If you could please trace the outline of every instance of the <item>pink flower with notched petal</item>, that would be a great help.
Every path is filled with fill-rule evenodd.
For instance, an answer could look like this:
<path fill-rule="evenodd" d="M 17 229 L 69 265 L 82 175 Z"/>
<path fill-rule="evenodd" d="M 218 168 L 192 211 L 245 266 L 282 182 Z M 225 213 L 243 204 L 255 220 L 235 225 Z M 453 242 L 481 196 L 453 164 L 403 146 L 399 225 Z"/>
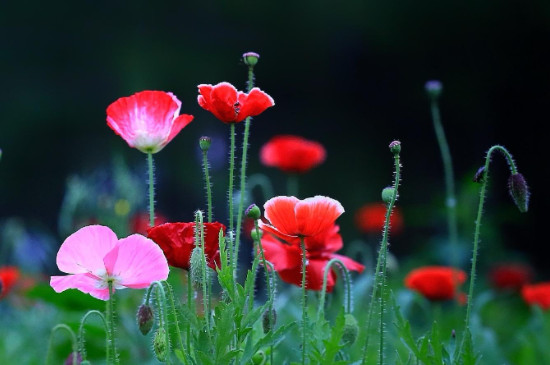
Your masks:
<path fill-rule="evenodd" d="M 142 91 L 127 97 L 120 98 L 107 107 L 107 125 L 126 141 L 130 147 L 136 148 L 145 153 L 156 153 L 166 146 L 179 132 L 193 120 L 193 116 L 185 114 L 179 115 L 181 103 L 172 93 L 160 91 Z"/>
<path fill-rule="evenodd" d="M 258 88 L 253 88 L 249 93 L 245 93 L 236 89 L 233 85 L 227 82 L 221 82 L 216 85 L 204 84 L 198 85 L 199 95 L 197 101 L 202 108 L 211 112 L 217 118 L 225 123 L 238 123 L 250 116 L 256 116 L 260 114 L 268 108 L 274 105 L 274 101 L 269 95 Z"/>
<path fill-rule="evenodd" d="M 66 276 L 51 276 L 50 286 L 57 292 L 61 292 L 67 289 L 77 289 L 94 297 L 103 300 L 109 299 L 108 281 L 112 282 L 113 290 L 127 288 L 141 289 L 149 287 L 152 282 L 167 279 L 169 271 L 167 261 L 160 247 L 151 240 L 143 236 L 135 234 L 123 239 L 118 239 L 113 231 L 107 227 L 98 225 L 90 225 L 82 228 L 68 237 L 61 246 L 58 252 L 56 260 L 59 270 L 71 274 Z"/>

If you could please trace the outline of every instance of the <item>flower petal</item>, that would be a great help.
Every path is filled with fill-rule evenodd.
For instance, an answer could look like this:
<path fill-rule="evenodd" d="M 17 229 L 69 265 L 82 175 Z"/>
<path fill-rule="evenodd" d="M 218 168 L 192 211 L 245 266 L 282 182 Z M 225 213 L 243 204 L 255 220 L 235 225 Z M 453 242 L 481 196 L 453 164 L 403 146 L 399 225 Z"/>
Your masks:
<path fill-rule="evenodd" d="M 296 222 L 299 234 L 306 236 L 312 236 L 320 233 L 330 228 L 334 225 L 334 221 L 344 212 L 344 209 L 340 203 L 334 199 L 322 196 L 315 196 L 315 197 L 302 200 L 297 203 L 295 209 Z"/>
<path fill-rule="evenodd" d="M 120 285 L 131 288 L 143 288 L 147 287 L 154 281 L 165 280 L 168 276 L 169 270 L 167 261 L 160 247 L 151 240 L 138 234 L 134 234 L 126 238 L 119 240 L 118 245 L 113 250 L 113 256 L 116 251 L 116 260 L 106 260 L 106 264 L 110 264 L 106 268 L 108 273 L 119 280 Z"/>
<path fill-rule="evenodd" d="M 115 246 L 118 240 L 114 232 L 108 227 L 97 225 L 90 225 L 82 228 L 68 237 L 61 246 L 58 252 L 56 261 L 59 269 L 64 272 L 72 274 L 87 273 L 97 273 L 105 270 L 103 259 L 106 254 Z"/>
<path fill-rule="evenodd" d="M 249 116 L 256 116 L 260 114 L 268 108 L 275 105 L 273 98 L 258 88 L 254 87 L 248 94 L 240 93 L 239 98 L 240 108 L 236 122 L 239 122 L 245 119 Z"/>
<path fill-rule="evenodd" d="M 279 196 L 280 197 L 275 197 L 267 201 L 264 205 L 264 215 L 265 217 L 277 231 L 287 235 L 297 235 L 301 233 L 298 227 L 295 216 L 295 207 L 301 201 L 295 197 Z"/>
<path fill-rule="evenodd" d="M 200 94 L 198 98 L 198 102 L 201 107 L 213 113 L 215 117 L 226 123 L 235 122 L 238 113 L 235 109 L 240 107 L 237 103 L 237 90 L 234 86 L 227 82 L 221 82 L 214 86 L 202 84 L 198 86 Z"/>
<path fill-rule="evenodd" d="M 84 293 L 89 294 L 96 298 L 103 300 L 107 300 L 109 297 L 108 289 L 100 289 L 101 284 L 98 279 L 88 274 L 74 274 L 76 275 L 56 276 L 52 276 L 50 282 L 51 287 L 58 293 L 62 292 L 68 289 L 77 289 Z"/>
<path fill-rule="evenodd" d="M 261 242 L 266 260 L 271 263 L 276 271 L 288 270 L 289 269 L 301 266 L 301 251 L 299 246 L 292 246 L 281 242 L 269 234 L 266 234 L 262 237 Z"/>

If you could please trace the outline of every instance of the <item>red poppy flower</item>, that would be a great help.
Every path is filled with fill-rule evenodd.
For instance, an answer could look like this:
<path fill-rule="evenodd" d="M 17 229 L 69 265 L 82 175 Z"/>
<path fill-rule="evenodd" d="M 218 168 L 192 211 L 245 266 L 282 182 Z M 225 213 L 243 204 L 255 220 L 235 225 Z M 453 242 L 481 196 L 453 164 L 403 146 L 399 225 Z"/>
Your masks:
<path fill-rule="evenodd" d="M 338 201 L 324 196 L 317 196 L 301 200 L 295 197 L 279 196 L 268 200 L 264 205 L 264 216 L 271 224 L 260 223 L 260 227 L 265 231 L 271 233 L 284 240 L 293 237 L 305 237 L 317 235 L 329 229 L 334 225 L 334 221 L 344 212 L 344 209 Z"/>
<path fill-rule="evenodd" d="M 10 292 L 12 288 L 18 280 L 20 276 L 20 272 L 16 267 L 12 266 L 6 266 L 4 267 L 0 267 L 0 298 L 4 297 Z"/>
<path fill-rule="evenodd" d="M 144 235 L 147 235 L 147 231 L 150 227 L 150 217 L 148 212 L 139 212 L 134 214 L 130 220 L 129 224 L 129 228 L 131 233 L 136 233 Z M 157 226 L 162 224 L 167 223 L 167 219 L 161 214 L 155 214 L 154 225 Z"/>
<path fill-rule="evenodd" d="M 210 111 L 217 118 L 225 123 L 235 123 L 240 122 L 250 116 L 256 116 L 260 114 L 268 108 L 274 105 L 274 101 L 269 95 L 257 88 L 253 88 L 248 94 L 237 90 L 234 86 L 227 82 L 222 82 L 213 86 L 209 84 L 202 84 L 198 85 L 199 92 L 198 101 L 199 105 L 204 109 Z"/>
<path fill-rule="evenodd" d="M 365 205 L 358 210 L 355 215 L 355 222 L 357 227 L 361 232 L 368 233 L 381 233 L 384 226 L 386 214 L 386 206 L 382 203 L 373 203 Z M 403 218 L 399 207 L 394 207 L 390 219 L 390 226 L 392 233 L 398 234 L 403 230 Z"/>
<path fill-rule="evenodd" d="M 148 229 L 148 236 L 161 247 L 167 259 L 169 265 L 187 270 L 189 270 L 191 254 L 195 246 L 195 222 L 185 223 L 167 223 Z M 211 223 L 204 223 L 205 252 L 209 266 L 213 269 L 220 266 L 220 258 L 218 238 L 220 229 L 225 232 L 226 227 L 222 224 L 217 222 Z"/>
<path fill-rule="evenodd" d="M 407 288 L 417 291 L 430 300 L 437 301 L 453 299 L 457 296 L 456 289 L 466 281 L 467 276 L 464 271 L 442 266 L 425 266 L 412 271 L 405 277 L 405 284 Z"/>
<path fill-rule="evenodd" d="M 339 232 L 339 227 L 333 224 L 328 230 L 324 230 L 319 234 L 304 238 L 307 262 L 306 267 L 306 289 L 313 290 L 322 290 L 325 268 L 326 264 L 333 258 L 337 258 L 345 265 L 348 270 L 360 272 L 364 271 L 364 266 L 349 258 L 335 253 L 343 247 L 343 242 Z M 284 281 L 301 287 L 302 273 L 302 256 L 301 249 L 299 245 L 300 238 L 290 238 L 286 241 L 282 241 L 270 234 L 265 234 L 261 240 L 266 260 L 270 262 L 281 278 Z M 336 281 L 336 274 L 332 267 L 327 279 L 327 292 L 332 291 Z"/>
<path fill-rule="evenodd" d="M 519 264 L 503 264 L 493 267 L 489 274 L 490 281 L 495 288 L 500 289 L 508 289 L 517 290 L 531 281 L 533 274 L 531 268 L 525 265 Z"/>
<path fill-rule="evenodd" d="M 276 167 L 285 172 L 290 173 L 304 173 L 323 162 L 326 156 L 326 152 L 324 148 L 320 143 L 308 140 L 298 136 L 286 135 L 280 135 L 274 137 L 261 148 L 260 155 L 261 162 L 267 166 Z"/>
<path fill-rule="evenodd" d="M 524 301 L 530 305 L 536 305 L 540 306 L 544 310 L 550 309 L 550 282 L 541 283 L 523 286 L 521 293 Z"/>
<path fill-rule="evenodd" d="M 123 97 L 110 104 L 107 110 L 107 125 L 126 141 L 129 146 L 146 153 L 157 153 L 167 144 L 187 125 L 193 120 L 193 116 L 185 114 L 179 115 L 181 103 L 172 93 L 159 91 L 142 91 L 127 97 Z"/>

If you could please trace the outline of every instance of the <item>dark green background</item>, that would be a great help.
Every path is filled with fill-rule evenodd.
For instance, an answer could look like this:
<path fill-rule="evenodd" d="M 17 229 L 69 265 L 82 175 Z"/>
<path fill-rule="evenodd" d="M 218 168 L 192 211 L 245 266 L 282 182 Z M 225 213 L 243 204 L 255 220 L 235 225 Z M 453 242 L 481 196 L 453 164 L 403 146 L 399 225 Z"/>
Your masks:
<path fill-rule="evenodd" d="M 195 115 L 195 120 L 156 157 L 158 165 L 158 207 L 173 220 L 191 220 L 193 210 L 204 206 L 197 137 L 208 134 L 226 143 L 228 128 L 196 104 L 197 84 L 228 81 L 244 90 L 247 70 L 239 58 L 244 51 L 256 51 L 262 55 L 256 70 L 257 85 L 274 97 L 276 106 L 253 120 L 249 172 L 265 172 L 277 183 L 277 194 L 284 194 L 284 180 L 277 171 L 262 167 L 257 159 L 259 147 L 275 134 L 294 133 L 322 142 L 329 152 L 326 163 L 301 179 L 303 197 L 320 194 L 339 199 L 348 212 L 339 220 L 349 238 L 359 235 L 352 231 L 353 212 L 364 203 L 379 200 L 380 189 L 391 183 L 392 159 L 386 147 L 393 138 L 402 140 L 403 180 L 400 203 L 409 223 L 409 234 L 396 239 L 395 250 L 410 253 L 420 246 L 406 240 L 417 230 L 427 237 L 446 229 L 442 213 L 443 172 L 423 87 L 425 80 L 440 79 L 444 84 L 441 108 L 458 180 L 466 181 L 483 162 L 484 152 L 496 142 L 510 148 L 534 193 L 530 212 L 522 216 L 511 209 L 506 189 L 506 166 L 500 157 L 496 159 L 486 214 L 501 217 L 504 247 L 529 253 L 534 262 L 544 268 L 548 243 L 545 230 L 549 183 L 545 127 L 550 93 L 550 2 L 546 1 L 303 1 L 137 1 L 1 2 L 0 7 L 0 147 L 4 152 L 0 165 L 0 219 L 15 216 L 40 222 L 54 232 L 67 177 L 71 174 L 82 174 L 109 164 L 113 155 L 121 154 L 132 167 L 144 168 L 145 156 L 129 147 L 105 125 L 105 108 L 116 99 L 146 89 L 173 91 L 183 103 L 182 112 Z M 223 215 L 226 176 L 224 170 L 214 171 L 218 216 Z M 473 234 L 473 222 L 460 234 L 469 241 Z M 428 208 L 440 204 L 435 212 Z M 417 216 L 424 212 L 424 222 Z"/>

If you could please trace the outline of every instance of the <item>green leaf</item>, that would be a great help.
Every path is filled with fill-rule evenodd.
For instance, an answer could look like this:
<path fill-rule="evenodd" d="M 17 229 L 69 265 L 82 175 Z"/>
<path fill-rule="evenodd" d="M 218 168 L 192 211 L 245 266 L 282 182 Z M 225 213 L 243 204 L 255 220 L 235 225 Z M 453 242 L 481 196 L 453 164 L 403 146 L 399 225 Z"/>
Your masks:
<path fill-rule="evenodd" d="M 464 336 L 463 343 L 463 348 L 461 354 L 462 365 L 475 365 L 477 362 L 477 357 L 474 350 L 473 346 L 472 337 L 469 329 L 466 329 L 463 335 Z"/>
<path fill-rule="evenodd" d="M 341 307 L 334 324 L 332 328 L 331 335 L 329 339 L 323 341 L 325 350 L 322 360 L 322 364 L 330 365 L 335 364 L 334 359 L 339 350 L 344 346 L 340 344 L 344 332 L 345 320 L 344 313 L 344 309 L 345 308 Z"/>
<path fill-rule="evenodd" d="M 249 336 L 244 352 L 240 360 L 240 365 L 245 365 L 251 360 L 252 356 L 256 353 L 263 347 L 272 344 L 276 345 L 283 336 L 291 329 L 297 324 L 294 322 L 292 323 L 288 323 L 278 328 L 277 330 L 268 332 L 265 336 L 258 340 L 253 344 L 253 336 Z"/>

